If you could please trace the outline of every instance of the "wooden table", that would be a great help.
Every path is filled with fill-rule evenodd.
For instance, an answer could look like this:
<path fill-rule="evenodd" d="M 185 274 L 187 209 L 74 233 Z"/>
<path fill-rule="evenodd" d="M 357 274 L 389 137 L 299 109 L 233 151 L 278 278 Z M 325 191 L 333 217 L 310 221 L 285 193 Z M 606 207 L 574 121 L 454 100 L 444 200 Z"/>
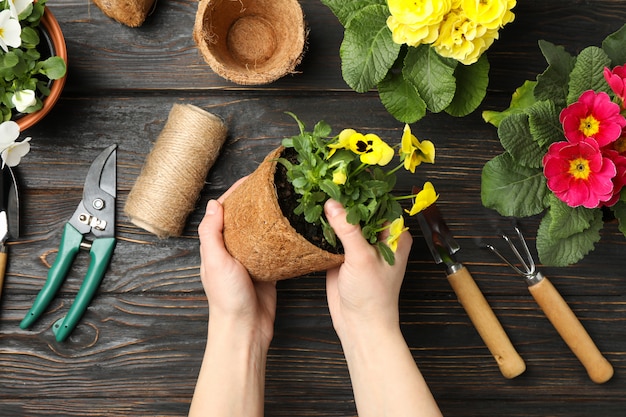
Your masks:
<path fill-rule="evenodd" d="M 181 416 L 187 413 L 203 351 L 206 334 L 207 305 L 200 281 L 197 230 L 207 199 L 217 197 L 237 179 L 253 170 L 268 152 L 298 129 L 285 111 L 297 113 L 310 126 L 322 118 L 338 129 L 350 126 L 396 140 L 403 126 L 386 113 L 375 92 L 356 94 L 342 81 L 338 51 L 343 30 L 330 11 L 315 0 L 301 1 L 310 29 L 308 49 L 298 73 L 262 87 L 240 87 L 217 77 L 199 55 L 191 36 L 197 2 L 161 0 L 142 28 L 127 28 L 107 18 L 91 1 L 52 0 L 48 3 L 65 33 L 69 54 L 69 76 L 61 100 L 43 122 L 28 130 L 33 149 L 18 168 L 22 191 L 22 237 L 11 243 L 8 269 L 0 309 L 0 416 Z M 514 416 L 621 417 L 626 415 L 626 278 L 625 238 L 613 223 L 606 226 L 596 250 L 577 265 L 564 268 L 540 267 L 562 294 L 616 370 L 613 380 L 596 386 L 530 296 L 523 280 L 476 243 L 477 238 L 498 240 L 494 224 L 499 216 L 480 205 L 480 173 L 485 162 L 502 151 L 494 128 L 482 121 L 480 111 L 462 119 L 430 114 L 412 127 L 419 137 L 436 142 L 437 164 L 419 168 L 418 181 L 432 180 L 441 194 L 439 206 L 462 247 L 458 258 L 468 266 L 528 367 L 526 373 L 510 381 L 504 378 L 453 293 L 441 267 L 432 262 L 415 220 L 409 222 L 415 241 L 400 301 L 402 327 L 414 357 L 446 416 Z M 346 363 L 329 318 L 322 274 L 278 283 L 278 308 L 275 336 L 269 353 L 266 396 L 266 416 L 352 416 L 356 414 Z M 174 103 L 191 103 L 221 116 L 230 128 L 227 142 L 181 238 L 162 240 L 132 224 L 122 211 L 127 197 Z M 117 247 L 101 288 L 81 322 L 67 342 L 56 343 L 50 326 L 67 311 L 86 272 L 89 256 L 81 254 L 59 294 L 45 315 L 27 332 L 17 326 L 44 282 L 60 240 L 61 230 L 80 199 L 84 176 L 94 156 L 111 143 L 118 143 Z M 489 52 L 491 67 L 489 93 L 480 110 L 505 108 L 514 89 L 546 67 L 536 43 L 543 38 L 574 52 L 599 42 L 626 22 L 626 1 L 520 0 L 515 10 L 517 16 Z M 538 218 L 521 221 L 533 248 Z M 414 180 L 403 175 L 397 189 L 406 193 Z"/>

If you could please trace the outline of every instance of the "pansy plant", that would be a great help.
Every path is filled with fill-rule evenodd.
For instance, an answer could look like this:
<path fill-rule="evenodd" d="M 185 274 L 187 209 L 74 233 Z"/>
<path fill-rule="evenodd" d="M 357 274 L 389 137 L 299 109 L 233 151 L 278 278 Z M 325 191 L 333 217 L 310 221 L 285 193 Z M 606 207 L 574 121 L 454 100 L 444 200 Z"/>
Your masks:
<path fill-rule="evenodd" d="M 417 195 L 394 196 L 392 192 L 396 182 L 396 172 L 403 168 L 413 173 L 422 162 L 434 163 L 435 147 L 429 140 L 420 141 L 412 134 L 409 125 L 405 126 L 400 145 L 393 147 L 389 145 L 377 135 L 372 133 L 363 134 L 352 129 L 345 129 L 335 136 L 331 136 L 331 127 L 323 121 L 318 122 L 312 131 L 307 131 L 304 124 L 294 114 L 288 113 L 297 121 L 300 131 L 298 135 L 284 139 L 282 143 L 285 148 L 293 148 L 297 157 L 297 162 L 280 157 L 279 162 L 286 167 L 288 179 L 299 198 L 295 213 L 303 216 L 307 222 L 321 225 L 326 241 L 333 246 L 337 245 L 336 235 L 323 215 L 323 205 L 330 198 L 340 202 L 347 210 L 347 221 L 361 226 L 364 237 L 372 244 L 376 245 L 384 259 L 390 264 L 394 264 L 394 256 L 399 236 L 407 229 L 404 224 L 403 212 L 412 216 L 432 204 L 438 197 L 431 183 L 427 182 Z M 403 210 L 399 201 L 414 199 L 413 207 Z M 387 168 L 396 155 L 400 161 L 394 168 Z M 381 240 L 380 235 L 384 230 L 387 237 Z"/>
<path fill-rule="evenodd" d="M 43 105 L 42 100 L 50 94 L 50 82 L 63 77 L 66 72 L 66 65 L 62 58 L 55 56 L 47 56 L 47 51 L 43 54 L 45 46 L 39 29 L 40 21 L 45 11 L 46 0 L 0 0 L 0 117 L 5 121 L 14 118 L 17 114 L 31 113 L 41 109 Z"/>
<path fill-rule="evenodd" d="M 626 183 L 626 72 L 623 67 L 626 62 L 626 24 L 621 29 L 607 37 L 600 47 L 591 46 L 582 50 L 578 56 L 572 56 L 563 48 L 544 41 L 538 43 L 548 64 L 548 68 L 533 81 L 527 81 L 514 94 L 509 108 L 503 112 L 487 111 L 483 113 L 484 119 L 498 127 L 498 135 L 505 152 L 489 161 L 482 171 L 482 200 L 484 205 L 506 216 L 523 217 L 544 214 L 537 235 L 537 249 L 541 262 L 548 265 L 562 266 L 576 263 L 592 250 L 600 238 L 600 231 L 607 214 L 618 219 L 620 231 L 626 235 L 626 194 L 622 192 Z"/>

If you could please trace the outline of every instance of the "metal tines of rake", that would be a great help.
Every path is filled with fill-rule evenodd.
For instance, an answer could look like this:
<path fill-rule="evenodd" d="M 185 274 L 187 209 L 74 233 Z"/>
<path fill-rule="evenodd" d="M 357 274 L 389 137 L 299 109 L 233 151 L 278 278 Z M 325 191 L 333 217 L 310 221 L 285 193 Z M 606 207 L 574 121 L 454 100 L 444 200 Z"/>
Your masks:
<path fill-rule="evenodd" d="M 517 237 L 523 250 L 523 255 L 512 240 L 510 236 L 503 232 L 501 236 L 506 242 L 512 252 L 515 256 L 517 262 L 512 262 L 505 256 L 494 246 L 490 244 L 486 244 L 485 247 L 495 254 L 515 271 L 520 275 L 524 277 L 529 285 L 541 280 L 543 277 L 540 272 L 536 269 L 536 265 L 530 251 L 525 239 L 519 227 L 515 224 L 514 228 Z"/>

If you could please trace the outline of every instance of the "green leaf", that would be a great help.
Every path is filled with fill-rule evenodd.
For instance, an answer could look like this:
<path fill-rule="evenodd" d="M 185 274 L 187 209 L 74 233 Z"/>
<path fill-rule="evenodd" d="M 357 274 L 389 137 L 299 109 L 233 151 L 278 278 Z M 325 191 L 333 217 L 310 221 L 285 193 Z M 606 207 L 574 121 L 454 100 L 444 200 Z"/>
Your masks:
<path fill-rule="evenodd" d="M 346 219 L 348 223 L 353 224 L 358 224 L 364 220 L 368 218 L 369 213 L 365 206 L 361 204 L 357 204 L 346 208 L 347 214 Z"/>
<path fill-rule="evenodd" d="M 503 120 L 498 129 L 498 133 L 501 143 L 504 148 L 517 163 L 523 166 L 531 168 L 541 168 L 543 155 L 545 154 L 545 150 L 540 147 L 531 134 L 528 115 L 521 113 L 511 115 Z"/>
<path fill-rule="evenodd" d="M 66 65 L 63 59 L 57 56 L 55 56 L 44 60 L 42 63 L 41 61 L 42 67 L 41 73 L 46 75 L 49 79 L 54 80 L 61 78 L 66 74 Z"/>
<path fill-rule="evenodd" d="M 611 60 L 611 66 L 613 67 L 626 64 L 626 48 L 623 47 L 626 43 L 626 23 L 619 30 L 608 36 L 602 43 L 602 48 L 607 55 Z"/>
<path fill-rule="evenodd" d="M 445 58 L 436 53 L 434 49 L 426 45 L 422 45 L 416 48 L 409 48 L 404 62 L 403 73 L 404 78 L 411 81 L 416 87 L 419 94 L 426 103 L 427 109 L 435 113 L 440 112 L 447 108 L 453 100 L 456 89 L 456 81 L 454 74 L 458 61 L 449 58 Z"/>
<path fill-rule="evenodd" d="M 332 199 L 337 201 L 341 201 L 342 197 L 341 191 L 338 185 L 328 179 L 322 181 L 319 185 L 320 189 L 328 195 Z"/>
<path fill-rule="evenodd" d="M 540 147 L 541 152 L 545 153 L 550 144 L 559 141 L 565 140 L 563 128 L 559 120 L 560 109 L 557 109 L 553 101 L 547 100 L 545 101 L 539 101 L 527 109 L 528 119 L 531 134 L 534 140 Z M 541 162 L 541 158 L 537 161 Z"/>
<path fill-rule="evenodd" d="M 425 116 L 426 112 L 426 104 L 419 94 L 414 85 L 403 77 L 401 73 L 396 73 L 390 72 L 382 81 L 377 84 L 380 100 L 389 113 L 399 121 L 408 124 L 416 122 Z"/>
<path fill-rule="evenodd" d="M 400 51 L 400 45 L 393 42 L 391 31 L 386 24 L 386 6 L 370 5 L 355 13 L 345 29 L 344 38 L 340 47 L 340 55 L 342 63 L 342 75 L 347 84 L 354 90 L 358 92 L 367 92 L 384 78 L 396 59 Z"/>
<path fill-rule="evenodd" d="M 500 112 L 496 111 L 483 111 L 482 116 L 485 121 L 486 122 L 498 127 L 503 119 L 512 114 L 523 112 L 527 108 L 536 102 L 534 95 L 534 89 L 537 82 L 535 81 L 525 81 L 523 85 L 515 90 L 509 106 L 506 110 Z"/>
<path fill-rule="evenodd" d="M 621 200 L 616 203 L 611 209 L 619 223 L 618 227 L 621 232 L 626 236 L 626 193 L 622 193 Z"/>
<path fill-rule="evenodd" d="M 332 129 L 330 125 L 324 121 L 320 121 L 314 126 L 313 135 L 321 138 L 330 136 Z"/>
<path fill-rule="evenodd" d="M 549 192 L 541 169 L 521 166 L 514 161 L 510 154 L 504 153 L 487 162 L 483 168 L 481 180 L 481 195 L 482 203 L 485 207 L 494 209 L 504 216 L 525 217 L 539 214 L 547 207 L 546 198 Z"/>
<path fill-rule="evenodd" d="M 376 245 L 379 251 L 379 252 L 385 260 L 389 265 L 394 265 L 395 263 L 395 255 L 393 251 L 389 247 L 386 243 L 382 242 L 377 242 Z"/>
<path fill-rule="evenodd" d="M 321 2 L 330 9 L 344 27 L 348 24 L 354 14 L 366 7 L 373 4 L 384 5 L 386 6 L 386 0 L 353 0 L 349 1 L 343 0 L 322 0 Z"/>
<path fill-rule="evenodd" d="M 548 68 L 541 74 L 537 76 L 537 83 L 534 94 L 537 100 L 552 100 L 560 104 L 565 105 L 567 99 L 568 89 L 568 85 L 570 74 L 574 67 L 576 59 L 561 46 L 557 46 L 544 40 L 539 40 L 539 46 L 548 64 Z"/>
<path fill-rule="evenodd" d="M 37 30 L 31 27 L 23 27 L 20 36 L 22 43 L 21 48 L 34 48 L 39 44 L 40 40 L 39 34 Z"/>
<path fill-rule="evenodd" d="M 600 240 L 600 231 L 603 226 L 603 223 L 601 210 L 590 210 L 593 217 L 588 228 L 564 238 L 553 235 L 553 231 L 558 230 L 558 224 L 563 221 L 554 219 L 552 209 L 550 209 L 543 218 L 538 229 L 536 244 L 540 262 L 546 265 L 553 266 L 565 266 L 573 264 L 579 261 L 587 254 L 594 249 L 594 245 Z"/>
<path fill-rule="evenodd" d="M 550 207 L 549 209 L 551 217 L 547 232 L 548 232 L 552 239 L 565 239 L 569 237 L 582 232 L 589 228 L 595 219 L 595 213 L 599 210 L 593 210 L 582 207 L 571 207 L 559 199 L 553 194 L 549 194 L 548 199 Z"/>
<path fill-rule="evenodd" d="M 569 90 L 567 98 L 567 105 L 576 102 L 582 93 L 588 90 L 595 90 L 597 92 L 603 91 L 608 93 L 611 91 L 609 86 L 604 79 L 603 71 L 605 66 L 610 66 L 610 59 L 603 50 L 597 47 L 592 46 L 586 48 L 579 54 L 570 76 Z"/>
<path fill-rule="evenodd" d="M 486 94 L 489 81 L 489 70 L 490 68 L 487 55 L 483 54 L 476 63 L 469 65 L 457 65 L 454 74 L 456 81 L 456 90 L 452 101 L 445 111 L 452 116 L 461 117 L 465 116 L 473 112 L 482 102 Z"/>
<path fill-rule="evenodd" d="M 314 223 L 318 222 L 321 216 L 323 210 L 321 206 L 317 205 L 313 206 L 309 206 L 304 209 L 305 220 L 310 223 Z"/>

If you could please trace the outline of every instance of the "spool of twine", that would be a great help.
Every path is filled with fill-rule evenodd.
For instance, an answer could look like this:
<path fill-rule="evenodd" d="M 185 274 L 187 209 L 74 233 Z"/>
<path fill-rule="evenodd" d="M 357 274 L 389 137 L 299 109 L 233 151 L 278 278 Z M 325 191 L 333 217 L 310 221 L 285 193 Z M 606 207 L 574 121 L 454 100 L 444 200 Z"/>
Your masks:
<path fill-rule="evenodd" d="M 129 194 L 124 210 L 132 223 L 162 238 L 181 235 L 188 216 L 194 209 L 209 170 L 213 165 L 226 138 L 227 129 L 220 118 L 195 106 L 187 104 L 175 104 L 170 111 L 168 119 L 153 148 L 147 157 L 141 172 Z"/>

